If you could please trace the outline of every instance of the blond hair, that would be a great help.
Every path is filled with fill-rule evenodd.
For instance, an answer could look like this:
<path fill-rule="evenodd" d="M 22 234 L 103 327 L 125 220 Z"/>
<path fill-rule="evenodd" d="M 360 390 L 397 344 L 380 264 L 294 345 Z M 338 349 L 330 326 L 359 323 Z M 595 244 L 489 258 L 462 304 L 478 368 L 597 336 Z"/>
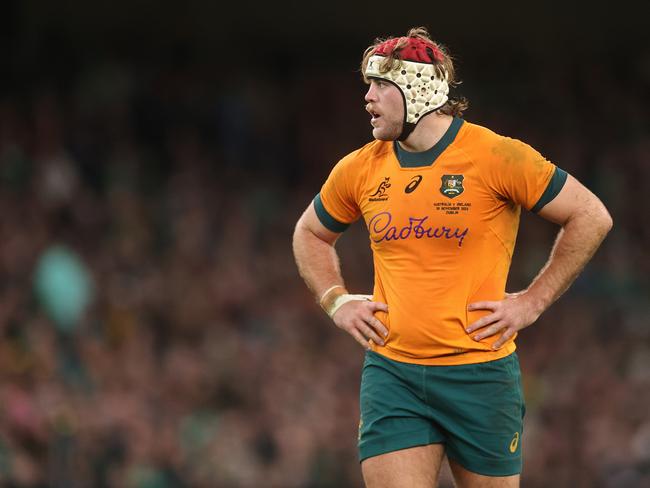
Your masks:
<path fill-rule="evenodd" d="M 399 38 L 399 39 L 380 65 L 379 70 L 382 74 L 399 68 L 401 64 L 401 52 L 408 42 L 407 38 L 417 38 L 431 45 L 432 49 L 430 56 L 435 69 L 442 78 L 446 72 L 447 81 L 450 87 L 455 87 L 461 83 L 456 78 L 453 60 L 446 47 L 432 40 L 428 31 L 425 27 L 416 27 L 409 30 L 406 37 Z M 454 116 L 462 116 L 463 112 L 467 109 L 469 104 L 466 98 L 460 97 L 461 98 L 449 99 L 438 111 L 443 114 Z M 394 38 L 390 37 L 385 39 L 377 38 L 373 44 L 366 49 L 363 55 L 361 65 L 361 72 L 365 82 L 370 83 L 365 75 L 367 64 L 369 59 L 375 52 L 378 46 Z M 440 53 L 442 60 L 434 54 L 436 50 Z"/>

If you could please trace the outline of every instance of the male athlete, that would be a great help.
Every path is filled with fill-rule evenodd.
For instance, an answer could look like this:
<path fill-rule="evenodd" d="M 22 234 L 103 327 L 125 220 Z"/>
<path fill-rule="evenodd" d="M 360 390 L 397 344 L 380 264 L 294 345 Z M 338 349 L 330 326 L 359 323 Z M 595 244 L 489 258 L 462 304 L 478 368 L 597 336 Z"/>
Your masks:
<path fill-rule="evenodd" d="M 525 144 L 461 119 L 467 101 L 448 99 L 449 87 L 455 84 L 453 64 L 445 48 L 431 40 L 425 28 L 415 28 L 404 37 L 379 40 L 365 51 L 361 67 L 369 89 L 365 97 L 375 140 L 341 159 L 296 225 L 293 244 L 295 258 L 302 277 L 336 325 L 350 334 L 367 350 L 361 379 L 359 449 L 364 481 L 369 488 L 435 488 L 445 452 L 458 487 L 517 487 L 521 470 L 521 442 L 524 405 L 514 340 L 518 331 L 532 324 L 572 283 L 612 227 L 612 219 L 599 199 L 572 177 Z M 547 262 L 528 288 L 516 294 L 505 294 L 505 285 L 514 247 L 521 206 L 562 227 Z M 350 294 L 344 285 L 334 244 L 342 231 L 362 216 L 368 228 L 375 269 L 373 297 Z"/>

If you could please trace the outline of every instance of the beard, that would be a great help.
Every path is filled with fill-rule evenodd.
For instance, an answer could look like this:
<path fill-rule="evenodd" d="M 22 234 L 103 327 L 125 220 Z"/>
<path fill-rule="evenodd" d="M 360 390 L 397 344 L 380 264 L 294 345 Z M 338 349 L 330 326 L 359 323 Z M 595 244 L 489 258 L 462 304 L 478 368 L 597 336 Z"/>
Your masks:
<path fill-rule="evenodd" d="M 403 129 L 403 121 L 382 121 L 384 122 L 381 127 L 377 127 L 373 129 L 372 133 L 374 138 L 381 141 L 394 141 L 398 139 L 402 133 Z"/>

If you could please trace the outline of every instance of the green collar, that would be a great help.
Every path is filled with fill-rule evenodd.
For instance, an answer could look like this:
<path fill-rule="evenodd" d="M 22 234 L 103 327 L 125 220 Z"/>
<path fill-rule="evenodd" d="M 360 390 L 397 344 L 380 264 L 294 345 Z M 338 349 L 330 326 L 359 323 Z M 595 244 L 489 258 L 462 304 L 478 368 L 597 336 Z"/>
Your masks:
<path fill-rule="evenodd" d="M 448 129 L 442 137 L 434 146 L 427 150 L 422 152 L 409 152 L 402 149 L 398 142 L 394 140 L 394 150 L 401 167 L 410 168 L 428 166 L 432 165 L 440 155 L 455 139 L 464 121 L 462 118 L 454 117 L 453 121 Z"/>

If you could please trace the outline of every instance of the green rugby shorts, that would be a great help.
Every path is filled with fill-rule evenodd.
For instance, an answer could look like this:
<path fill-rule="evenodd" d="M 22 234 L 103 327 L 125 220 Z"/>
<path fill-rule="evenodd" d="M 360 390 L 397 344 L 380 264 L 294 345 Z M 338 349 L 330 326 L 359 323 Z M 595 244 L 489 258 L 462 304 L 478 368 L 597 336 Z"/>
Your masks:
<path fill-rule="evenodd" d="M 444 443 L 447 456 L 470 471 L 489 476 L 510 476 L 521 472 L 521 440 L 525 410 L 518 357 L 515 353 L 497 360 L 474 364 L 447 366 L 426 366 L 395 361 L 369 350 L 365 358 L 362 374 L 360 396 L 359 452 L 360 460 L 397 450 L 436 443 Z"/>

